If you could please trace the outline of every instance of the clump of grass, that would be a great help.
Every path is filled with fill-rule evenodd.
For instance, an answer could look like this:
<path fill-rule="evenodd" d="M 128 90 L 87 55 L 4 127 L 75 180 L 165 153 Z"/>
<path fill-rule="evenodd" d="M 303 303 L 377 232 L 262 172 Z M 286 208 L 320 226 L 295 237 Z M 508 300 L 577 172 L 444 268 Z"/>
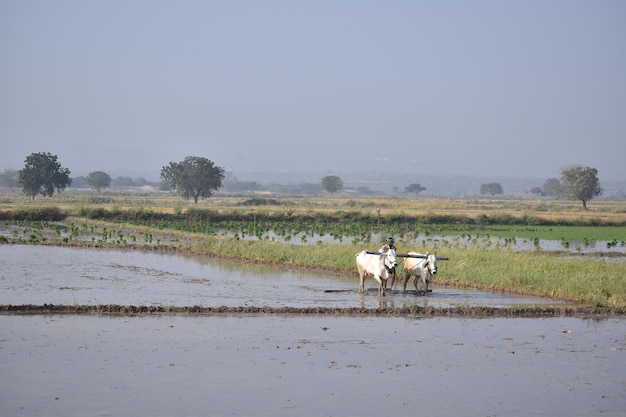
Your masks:
<path fill-rule="evenodd" d="M 230 258 L 267 263 L 281 264 L 296 267 L 318 268 L 341 271 L 349 271 L 355 268 L 355 254 L 365 248 L 357 245 L 338 245 L 320 244 L 308 246 L 294 245 L 266 240 L 253 241 L 233 239 L 221 236 L 205 238 L 189 248 L 192 252 Z"/>
<path fill-rule="evenodd" d="M 574 301 L 589 305 L 606 306 L 626 306 L 626 282 L 622 279 L 626 272 L 626 265 L 618 263 L 602 262 L 589 259 L 574 259 L 558 257 L 539 252 L 518 252 L 486 249 L 477 247 L 466 249 L 452 249 L 449 256 L 455 262 L 449 262 L 441 268 L 442 275 L 437 276 L 442 282 L 462 286 L 554 298 Z"/>
<path fill-rule="evenodd" d="M 64 220 L 68 215 L 58 207 L 54 206 L 34 206 L 32 207 L 19 207 L 14 210 L 0 211 L 0 220 L 31 221 L 59 221 Z"/>

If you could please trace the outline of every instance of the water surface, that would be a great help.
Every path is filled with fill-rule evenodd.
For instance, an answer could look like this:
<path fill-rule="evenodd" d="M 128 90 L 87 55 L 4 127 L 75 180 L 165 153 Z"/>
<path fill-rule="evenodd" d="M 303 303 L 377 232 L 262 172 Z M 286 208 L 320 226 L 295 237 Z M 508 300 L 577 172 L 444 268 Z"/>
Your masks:
<path fill-rule="evenodd" d="M 0 416 L 153 416 L 377 416 L 423 415 L 432 416 L 623 416 L 626 409 L 626 321 L 617 318 L 597 321 L 568 318 L 534 319 L 461 319 L 445 318 L 413 319 L 382 317 L 292 316 L 211 316 L 114 317 L 41 315 L 37 316 L 0 316 Z"/>
<path fill-rule="evenodd" d="M 553 300 L 499 293 L 468 291 L 434 286 L 429 297 L 418 296 L 413 292 L 389 291 L 386 297 L 378 297 L 376 282 L 371 279 L 366 280 L 366 295 L 358 294 L 358 271 L 342 275 L 202 257 L 186 257 L 169 253 L 157 253 L 133 249 L 119 250 L 28 245 L 13 245 L 0 245 L 0 304 L 37 304 L 93 305 L 106 304 L 174 306 L 216 306 L 361 307 L 442 306 L 476 305 L 493 306 L 553 304 L 559 303 Z M 440 265 L 438 274 L 445 274 L 445 265 Z"/>

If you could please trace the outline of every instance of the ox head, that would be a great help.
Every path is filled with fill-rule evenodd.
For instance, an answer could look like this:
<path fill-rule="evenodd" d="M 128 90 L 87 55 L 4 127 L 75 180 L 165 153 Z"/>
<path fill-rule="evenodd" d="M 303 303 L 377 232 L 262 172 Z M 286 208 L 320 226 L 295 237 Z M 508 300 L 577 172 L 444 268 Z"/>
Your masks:
<path fill-rule="evenodd" d="M 426 257 L 426 261 L 423 267 L 427 268 L 431 275 L 433 275 L 437 273 L 437 267 L 436 260 L 437 262 L 436 254 L 437 253 L 433 254 L 426 253 L 427 259 Z"/>
<path fill-rule="evenodd" d="M 383 254 L 384 258 L 384 264 L 387 270 L 390 272 L 394 271 L 398 264 L 397 263 L 397 258 L 395 249 L 392 248 L 388 250 Z"/>

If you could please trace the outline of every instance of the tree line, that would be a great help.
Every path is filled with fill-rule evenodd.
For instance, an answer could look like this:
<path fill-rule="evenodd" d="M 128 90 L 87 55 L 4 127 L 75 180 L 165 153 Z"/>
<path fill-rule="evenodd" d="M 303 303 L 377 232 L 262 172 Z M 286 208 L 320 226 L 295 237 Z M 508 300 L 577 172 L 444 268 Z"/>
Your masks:
<path fill-rule="evenodd" d="M 217 166 L 205 157 L 188 156 L 183 161 L 170 163 L 161 169 L 159 188 L 163 190 L 173 190 L 186 200 L 192 199 L 196 204 L 199 199 L 208 199 L 224 185 L 224 181 L 227 176 L 224 168 Z M 26 196 L 33 199 L 38 195 L 51 197 L 55 192 L 59 193 L 72 184 L 73 180 L 68 169 L 61 166 L 56 155 L 46 152 L 32 154 L 26 157 L 24 168 L 18 171 L 6 170 L 0 174 L 0 185 L 12 188 L 20 187 Z M 581 201 L 584 209 L 587 210 L 587 203 L 595 197 L 601 195 L 603 191 L 599 181 L 597 168 L 572 165 L 561 170 L 561 179 L 550 178 L 540 187 L 535 187 L 529 191 L 533 194 L 567 198 Z M 112 182 L 110 175 L 102 171 L 94 171 L 83 177 L 76 178 L 98 192 L 110 186 Z M 345 187 L 342 180 L 338 175 L 326 175 L 321 179 L 319 187 L 332 195 Z M 488 183 L 480 185 L 480 193 L 494 195 L 504 193 L 500 183 Z M 405 188 L 405 192 L 418 194 L 427 189 L 418 183 L 413 183 Z M 251 182 L 247 184 L 249 191 L 254 191 L 257 183 Z M 134 180 L 127 178 L 131 183 L 122 184 L 120 180 L 117 185 L 138 185 Z M 230 177 L 231 183 L 237 181 Z"/>

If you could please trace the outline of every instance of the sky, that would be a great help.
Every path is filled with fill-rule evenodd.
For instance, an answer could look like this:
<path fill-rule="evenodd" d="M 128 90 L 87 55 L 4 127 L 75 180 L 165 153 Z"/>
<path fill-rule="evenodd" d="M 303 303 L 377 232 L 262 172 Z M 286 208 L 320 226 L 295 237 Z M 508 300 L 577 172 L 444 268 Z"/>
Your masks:
<path fill-rule="evenodd" d="M 432 175 L 559 177 L 561 168 L 575 164 L 598 168 L 599 179 L 626 179 L 626 2 L 621 0 L 479 0 L 473 1 L 263 0 L 202 1 L 118 0 L 0 0 L 0 169 L 21 169 L 28 154 L 49 151 L 75 176 L 97 171 L 158 179 L 162 167 L 190 156 L 205 157 L 229 172 L 387 172 Z"/>

